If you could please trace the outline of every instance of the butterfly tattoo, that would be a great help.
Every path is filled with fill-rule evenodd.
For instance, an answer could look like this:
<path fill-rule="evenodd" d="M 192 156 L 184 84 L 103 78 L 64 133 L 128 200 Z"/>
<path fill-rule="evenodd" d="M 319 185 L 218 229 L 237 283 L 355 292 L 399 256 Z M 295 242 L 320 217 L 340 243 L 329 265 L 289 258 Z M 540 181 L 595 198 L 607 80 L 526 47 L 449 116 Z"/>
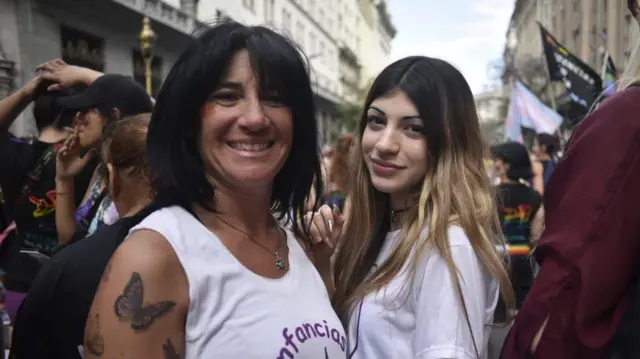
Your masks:
<path fill-rule="evenodd" d="M 163 359 L 180 359 L 179 355 L 178 355 L 177 351 L 170 340 L 168 338 L 165 343 L 163 345 Z"/>
<path fill-rule="evenodd" d="M 172 301 L 162 301 L 154 304 L 144 305 L 144 296 L 143 283 L 139 273 L 134 272 L 124 289 L 122 294 L 118 296 L 114 304 L 115 315 L 122 320 L 130 321 L 131 327 L 135 330 L 143 330 L 148 328 L 156 319 L 165 315 L 177 304 Z"/>
<path fill-rule="evenodd" d="M 88 352 L 95 356 L 101 356 L 104 351 L 104 339 L 100 332 L 99 323 L 99 315 L 95 314 L 90 320 L 87 327 L 85 337 L 85 347 Z"/>

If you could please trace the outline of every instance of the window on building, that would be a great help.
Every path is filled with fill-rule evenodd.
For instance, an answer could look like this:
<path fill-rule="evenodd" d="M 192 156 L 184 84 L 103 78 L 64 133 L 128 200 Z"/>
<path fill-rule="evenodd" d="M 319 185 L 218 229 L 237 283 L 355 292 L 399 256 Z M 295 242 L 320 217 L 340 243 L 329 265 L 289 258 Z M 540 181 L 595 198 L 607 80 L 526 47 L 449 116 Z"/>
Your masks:
<path fill-rule="evenodd" d="M 160 89 L 163 80 L 162 63 L 162 59 L 157 56 L 153 56 L 151 63 L 151 83 L 152 91 L 151 89 L 152 96 L 156 97 Z M 134 48 L 132 52 L 133 74 L 134 80 L 139 83 L 144 87 L 146 86 L 146 70 L 144 61 L 140 50 Z"/>
<path fill-rule="evenodd" d="M 255 13 L 255 0 L 243 0 L 243 5 L 248 9 Z"/>
<path fill-rule="evenodd" d="M 316 53 L 316 39 L 315 35 L 311 32 L 309 32 L 309 52 L 310 52 L 309 56 L 314 56 Z"/>
<path fill-rule="evenodd" d="M 264 3 L 264 16 L 267 23 L 272 23 L 274 20 L 274 7 L 275 9 L 274 2 L 276 0 L 265 0 Z"/>
<path fill-rule="evenodd" d="M 333 70 L 335 67 L 336 59 L 333 57 L 335 57 L 335 53 L 333 50 L 329 49 L 328 51 L 327 62 L 329 68 Z"/>
<path fill-rule="evenodd" d="M 325 53 L 325 42 L 321 40 L 320 39 L 319 48 L 319 55 L 321 58 L 323 62 L 324 62 L 326 58 Z"/>
<path fill-rule="evenodd" d="M 62 60 L 69 64 L 88 68 L 102 72 L 104 71 L 105 59 L 104 53 L 105 51 L 105 41 L 104 39 L 83 31 L 63 26 L 61 26 L 60 31 Z"/>
<path fill-rule="evenodd" d="M 284 31 L 290 34 L 291 32 L 291 13 L 285 9 L 282 9 L 282 27 Z"/>
<path fill-rule="evenodd" d="M 308 0 L 308 10 L 310 15 L 313 16 L 314 16 L 315 12 L 315 0 Z"/>
<path fill-rule="evenodd" d="M 297 21 L 296 26 L 296 30 L 294 36 L 299 45 L 303 48 L 305 47 L 304 40 L 305 36 L 305 32 L 304 25 L 299 21 Z"/>

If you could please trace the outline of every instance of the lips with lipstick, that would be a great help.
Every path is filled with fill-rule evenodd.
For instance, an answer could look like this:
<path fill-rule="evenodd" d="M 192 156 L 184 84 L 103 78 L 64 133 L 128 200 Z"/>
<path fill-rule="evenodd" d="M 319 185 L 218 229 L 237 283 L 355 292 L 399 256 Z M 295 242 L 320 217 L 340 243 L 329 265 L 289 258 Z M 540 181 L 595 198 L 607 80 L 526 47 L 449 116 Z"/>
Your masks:
<path fill-rule="evenodd" d="M 401 170 L 405 167 L 390 162 L 377 159 L 371 158 L 372 165 L 372 169 L 375 174 L 381 176 L 390 176 L 395 174 Z"/>

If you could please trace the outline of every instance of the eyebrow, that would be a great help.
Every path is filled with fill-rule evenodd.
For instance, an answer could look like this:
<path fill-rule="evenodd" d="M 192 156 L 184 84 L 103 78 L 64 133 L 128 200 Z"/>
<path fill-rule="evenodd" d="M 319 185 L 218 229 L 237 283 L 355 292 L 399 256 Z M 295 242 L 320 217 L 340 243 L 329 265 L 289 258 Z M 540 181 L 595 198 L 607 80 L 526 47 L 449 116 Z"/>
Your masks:
<path fill-rule="evenodd" d="M 404 121 L 407 120 L 416 120 L 414 119 L 422 120 L 422 118 L 420 116 L 416 115 L 412 116 L 404 116 L 399 119 Z M 379 108 L 374 106 L 370 106 L 369 109 L 377 112 L 384 116 L 387 116 L 386 113 Z"/>
<path fill-rule="evenodd" d="M 220 83 L 217 88 L 216 91 L 222 89 L 242 90 L 243 88 L 241 84 L 240 83 L 225 81 L 224 81 Z"/>

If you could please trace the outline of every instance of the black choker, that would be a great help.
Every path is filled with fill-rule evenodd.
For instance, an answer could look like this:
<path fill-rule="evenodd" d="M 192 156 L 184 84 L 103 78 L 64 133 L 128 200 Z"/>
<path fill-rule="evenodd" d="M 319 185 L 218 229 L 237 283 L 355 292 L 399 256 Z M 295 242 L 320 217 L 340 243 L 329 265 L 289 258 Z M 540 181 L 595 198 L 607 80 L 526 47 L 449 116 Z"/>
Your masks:
<path fill-rule="evenodd" d="M 404 209 L 391 209 L 391 223 L 396 223 L 397 220 L 399 216 L 405 213 L 408 209 L 406 208 Z"/>

